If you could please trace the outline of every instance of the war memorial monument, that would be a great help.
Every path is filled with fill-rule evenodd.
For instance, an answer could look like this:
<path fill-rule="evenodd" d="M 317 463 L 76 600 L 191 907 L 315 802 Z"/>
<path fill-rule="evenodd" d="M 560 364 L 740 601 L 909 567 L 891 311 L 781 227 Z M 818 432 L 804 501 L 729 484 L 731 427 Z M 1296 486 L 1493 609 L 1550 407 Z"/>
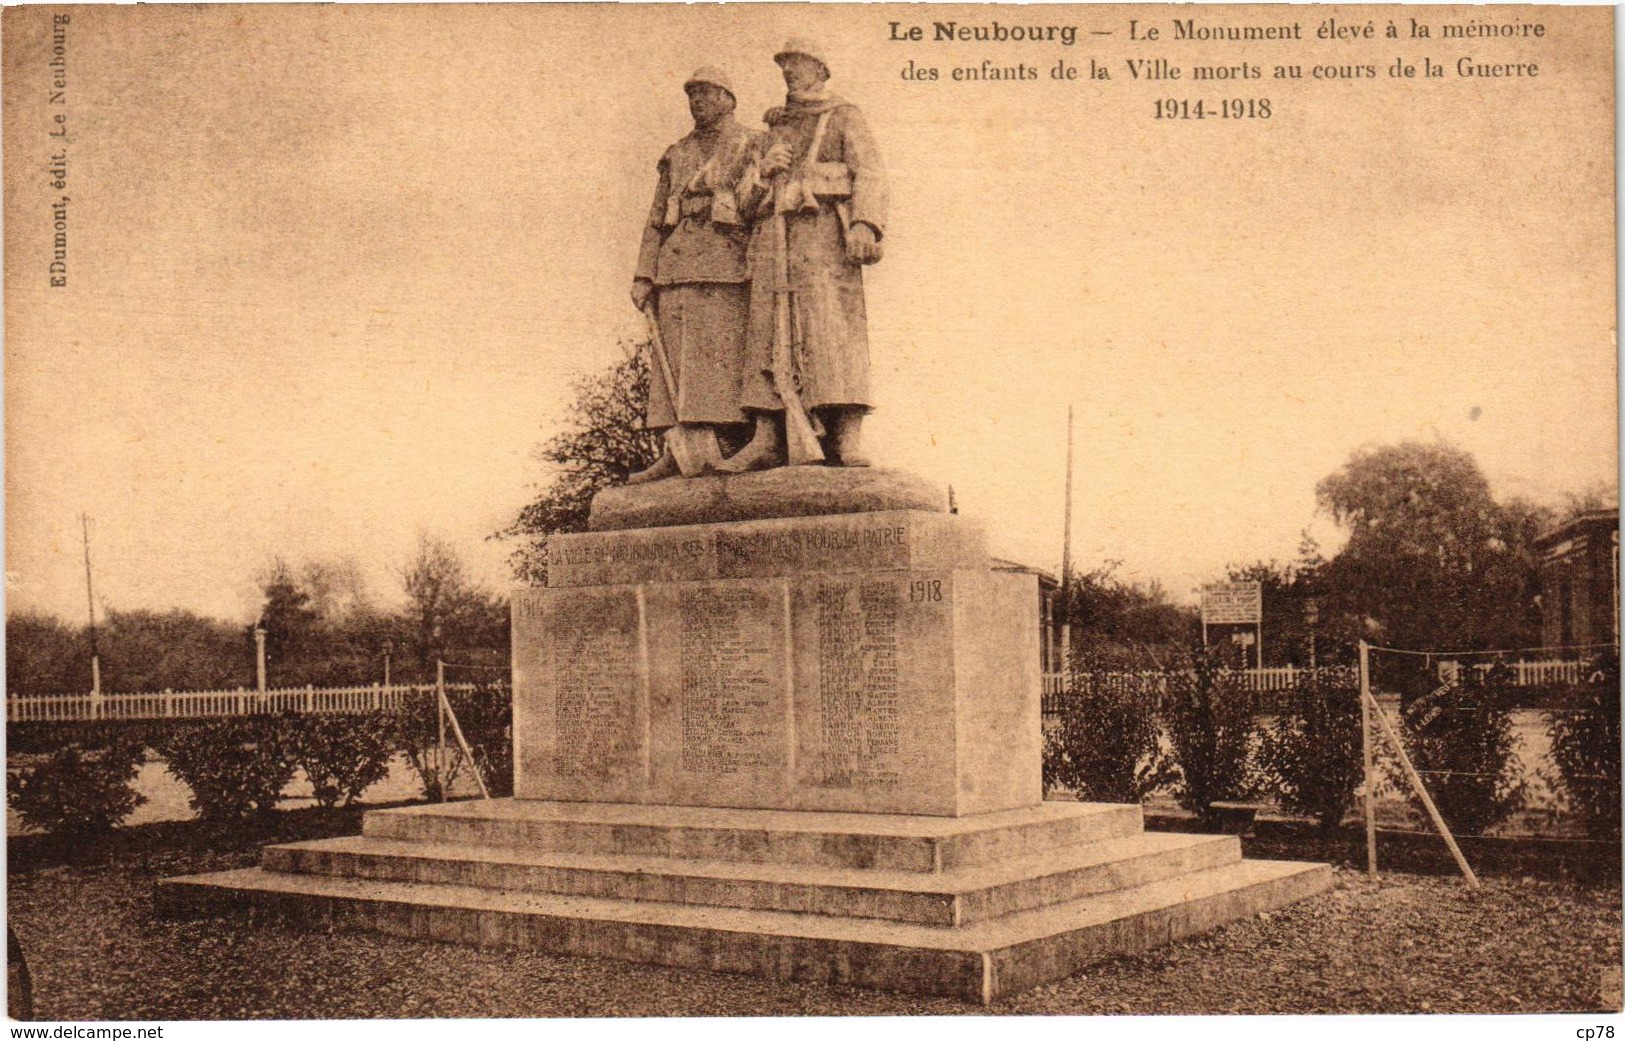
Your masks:
<path fill-rule="evenodd" d="M 261 868 L 168 880 L 161 898 L 179 908 L 253 906 L 307 921 L 404 935 L 993 1001 L 1119 953 L 1132 953 L 1312 894 L 1331 882 L 1325 865 L 1242 860 L 1237 837 L 1144 832 L 1140 807 L 1042 800 L 1038 596 L 1035 576 L 993 569 L 977 526 L 948 511 L 942 491 L 916 476 L 871 465 L 860 436 L 870 402 L 863 266 L 881 261 L 886 232 L 886 172 L 861 110 L 831 90 L 829 57 L 815 41 L 792 40 L 776 55 L 788 92 L 758 131 L 739 123 L 727 72 L 702 67 L 684 85 L 696 129 L 661 154 L 631 296 L 651 328 L 649 424 L 665 445 L 655 465 L 595 498 L 589 531 L 549 537 L 547 585 L 513 595 L 514 797 L 369 812 L 361 836 L 267 847 Z"/>

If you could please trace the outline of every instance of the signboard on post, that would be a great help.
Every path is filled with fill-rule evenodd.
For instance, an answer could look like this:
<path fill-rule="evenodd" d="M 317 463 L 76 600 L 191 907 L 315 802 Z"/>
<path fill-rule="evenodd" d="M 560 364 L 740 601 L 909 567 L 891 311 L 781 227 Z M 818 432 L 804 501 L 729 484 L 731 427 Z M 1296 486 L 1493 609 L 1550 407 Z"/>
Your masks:
<path fill-rule="evenodd" d="M 1262 583 L 1257 581 L 1217 583 L 1204 586 L 1201 591 L 1201 611 L 1204 625 L 1237 624 L 1257 625 L 1262 620 Z"/>
<path fill-rule="evenodd" d="M 1238 582 L 1214 583 L 1204 586 L 1201 591 L 1201 604 L 1203 643 L 1206 647 L 1208 627 L 1212 625 L 1252 625 L 1256 627 L 1256 641 L 1252 633 L 1245 634 L 1246 641 L 1237 640 L 1243 647 L 1256 642 L 1256 660 L 1260 669 L 1263 665 L 1262 630 L 1262 584 L 1259 580 Z"/>

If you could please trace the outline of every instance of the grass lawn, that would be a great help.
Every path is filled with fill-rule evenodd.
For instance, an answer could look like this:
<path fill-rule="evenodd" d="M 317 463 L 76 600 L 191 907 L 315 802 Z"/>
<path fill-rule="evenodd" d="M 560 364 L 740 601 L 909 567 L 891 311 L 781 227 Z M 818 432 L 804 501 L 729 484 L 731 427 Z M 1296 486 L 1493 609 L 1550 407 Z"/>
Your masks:
<path fill-rule="evenodd" d="M 1448 875 L 1389 874 L 1374 879 L 1340 866 L 1334 890 L 1285 909 L 1138 957 L 1116 959 L 987 1009 L 955 1002 L 504 950 L 478 949 L 364 934 L 302 932 L 238 917 L 173 921 L 156 919 L 151 910 L 152 885 L 164 876 L 252 865 L 263 843 L 359 832 L 359 812 L 301 810 L 238 825 L 174 821 L 121 829 L 100 840 L 69 845 L 44 836 L 13 837 L 8 844 L 8 920 L 21 939 L 33 976 L 36 1017 L 45 1020 L 498 1017 L 664 1015 L 1130 1014 L 1477 1012 L 1571 1012 L 1599 1010 L 1617 985 L 1621 953 L 1621 899 L 1617 866 L 1601 880 L 1578 881 L 1561 873 L 1487 875 L 1476 893 Z M 1252 855 L 1287 856 L 1293 852 L 1292 834 L 1275 830 L 1250 843 Z M 1345 862 L 1344 844 L 1317 847 L 1305 837 L 1303 852 Z"/>

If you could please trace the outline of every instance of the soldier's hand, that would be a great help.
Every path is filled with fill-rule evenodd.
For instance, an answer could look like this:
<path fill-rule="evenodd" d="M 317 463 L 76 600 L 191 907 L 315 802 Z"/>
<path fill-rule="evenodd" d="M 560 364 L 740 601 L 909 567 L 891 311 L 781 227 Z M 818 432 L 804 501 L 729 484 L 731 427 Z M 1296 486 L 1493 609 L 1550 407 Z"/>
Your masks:
<path fill-rule="evenodd" d="M 791 166 L 793 159 L 793 153 L 789 145 L 782 143 L 772 145 L 763 156 L 759 167 L 764 176 L 774 176 L 786 170 Z"/>
<path fill-rule="evenodd" d="M 849 263 L 860 265 L 873 264 L 881 259 L 882 247 L 876 240 L 875 231 L 868 223 L 855 223 L 848 229 L 846 237 L 846 257 Z"/>
<path fill-rule="evenodd" d="M 654 287 L 651 279 L 639 278 L 633 281 L 630 293 L 631 299 L 636 309 L 645 310 L 654 293 Z"/>

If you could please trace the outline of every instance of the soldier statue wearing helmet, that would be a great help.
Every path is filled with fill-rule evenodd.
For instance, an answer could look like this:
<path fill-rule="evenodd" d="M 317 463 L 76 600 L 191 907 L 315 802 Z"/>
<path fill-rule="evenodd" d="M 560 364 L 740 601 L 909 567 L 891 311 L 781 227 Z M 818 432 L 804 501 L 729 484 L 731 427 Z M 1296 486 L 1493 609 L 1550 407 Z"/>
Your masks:
<path fill-rule="evenodd" d="M 823 460 L 850 466 L 869 465 L 860 443 L 862 419 L 871 410 L 868 348 L 862 267 L 880 260 L 887 205 L 886 171 L 860 109 L 828 91 L 830 67 L 825 48 L 810 40 L 793 39 L 775 55 L 787 87 L 787 103 L 766 113 L 767 135 L 757 144 L 756 161 L 739 186 L 739 203 L 755 219 L 748 256 L 750 306 L 739 402 L 755 423 L 750 443 L 717 468 L 737 472 Z M 797 427 L 819 440 L 797 445 Z"/>
<path fill-rule="evenodd" d="M 665 151 L 658 165 L 658 185 L 643 235 L 631 294 L 634 305 L 650 316 L 652 355 L 646 427 L 665 431 L 664 448 L 653 466 L 630 477 L 633 483 L 674 476 L 698 476 L 721 462 L 718 428 L 743 430 L 747 419 L 740 406 L 748 299 L 748 217 L 741 215 L 736 189 L 748 163 L 758 154 L 762 133 L 743 126 L 734 119 L 735 98 L 729 77 L 719 69 L 707 67 L 697 70 L 684 84 L 695 129 Z"/>

